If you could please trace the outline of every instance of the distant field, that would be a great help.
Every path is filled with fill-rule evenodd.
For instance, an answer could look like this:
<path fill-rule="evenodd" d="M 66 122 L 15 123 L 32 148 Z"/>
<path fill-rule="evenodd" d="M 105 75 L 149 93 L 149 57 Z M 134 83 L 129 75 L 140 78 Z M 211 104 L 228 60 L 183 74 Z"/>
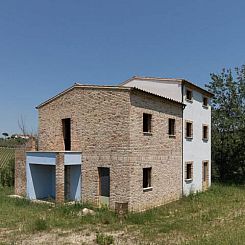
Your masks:
<path fill-rule="evenodd" d="M 1 168 L 5 166 L 7 164 L 8 164 L 11 159 L 14 159 L 15 155 L 15 149 L 13 148 L 0 147 L 0 171 L 1 169 Z"/>
<path fill-rule="evenodd" d="M 218 245 L 220 244 L 245 245 L 245 186 L 235 186 L 213 185 L 209 191 L 195 195 L 190 196 L 164 206 L 158 207 L 143 213 L 131 213 L 125 219 L 120 222 L 119 218 L 111 211 L 104 209 L 94 209 L 97 215 L 93 216 L 82 216 L 78 214 L 85 205 L 79 204 L 53 207 L 45 204 L 35 204 L 23 199 L 12 199 L 6 196 L 13 190 L 6 188 L 0 190 L 0 244 L 34 244 L 111 244 L 112 240 L 116 244 L 122 245 L 153 244 L 213 244 Z"/>

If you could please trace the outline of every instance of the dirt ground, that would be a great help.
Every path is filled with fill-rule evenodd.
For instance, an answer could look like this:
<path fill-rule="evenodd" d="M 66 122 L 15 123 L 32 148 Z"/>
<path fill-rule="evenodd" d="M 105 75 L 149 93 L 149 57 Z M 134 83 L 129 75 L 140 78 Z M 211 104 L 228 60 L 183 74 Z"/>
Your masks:
<path fill-rule="evenodd" d="M 88 230 L 80 231 L 72 231 L 56 230 L 41 232 L 25 235 L 18 235 L 18 232 L 14 230 L 10 230 L 0 229 L 0 244 L 9 244 L 24 245 L 53 244 L 67 244 L 92 245 L 96 244 L 96 233 Z M 131 237 L 122 231 L 119 232 L 112 232 L 108 233 L 108 231 L 102 234 L 108 235 L 112 235 L 114 239 L 114 244 L 123 245 L 131 245 L 142 244 L 142 242 L 138 241 L 134 238 Z"/>

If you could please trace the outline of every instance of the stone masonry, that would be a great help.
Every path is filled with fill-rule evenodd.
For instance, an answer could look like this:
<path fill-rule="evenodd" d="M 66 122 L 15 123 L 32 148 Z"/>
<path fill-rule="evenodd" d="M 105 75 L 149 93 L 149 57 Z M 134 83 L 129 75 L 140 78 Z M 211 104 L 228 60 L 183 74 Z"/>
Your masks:
<path fill-rule="evenodd" d="M 111 183 L 110 188 L 110 207 L 114 208 L 115 202 L 129 202 L 129 169 L 128 165 L 129 143 L 129 121 L 130 99 L 128 89 L 87 88 L 74 87 L 74 89 L 40 108 L 39 109 L 39 150 L 44 151 L 64 151 L 64 145 L 62 127 L 62 119 L 67 118 L 71 118 L 71 151 L 82 151 L 82 201 L 91 202 L 98 204 L 98 187 L 99 183 L 98 172 L 98 167 L 109 167 Z"/>
<path fill-rule="evenodd" d="M 142 94 L 140 91 L 131 92 L 130 130 L 130 201 L 130 208 L 137 211 L 146 209 L 172 201 L 181 197 L 182 193 L 182 130 L 182 105 L 168 101 L 147 93 Z M 152 167 L 152 189 L 143 192 L 142 183 L 142 169 L 145 167 Z M 142 113 L 147 113 L 152 115 L 152 129 L 150 134 L 143 134 L 142 129 Z M 175 136 L 168 136 L 168 119 L 170 118 L 175 119 Z"/>
<path fill-rule="evenodd" d="M 36 149 L 36 142 L 34 138 L 31 138 L 26 142 L 27 143 L 16 149 L 15 154 L 15 194 L 18 195 L 25 195 L 26 193 L 26 151 L 35 151 Z"/>
<path fill-rule="evenodd" d="M 56 203 L 60 203 L 64 202 L 64 178 L 65 180 L 64 171 L 64 154 L 63 152 L 59 152 L 57 153 L 56 154 L 56 173 Z"/>
<path fill-rule="evenodd" d="M 182 104 L 171 100 L 135 89 L 124 87 L 112 87 L 75 85 L 73 88 L 38 107 L 39 113 L 39 151 L 64 151 L 64 142 L 62 128 L 62 119 L 71 118 L 71 151 L 82 151 L 82 200 L 86 202 L 92 202 L 98 205 L 99 185 L 98 167 L 110 167 L 110 208 L 115 209 L 115 203 L 128 203 L 129 210 L 139 211 L 177 199 L 181 196 L 182 174 L 182 140 L 181 136 L 182 114 Z M 152 188 L 148 191 L 143 191 L 143 167 L 152 167 Z M 148 113 L 152 115 L 152 134 L 144 135 L 142 130 L 143 120 L 143 113 Z M 174 137 L 168 137 L 168 118 L 176 119 L 176 133 Z M 64 192 L 64 183 L 59 183 L 55 192 L 60 193 Z M 64 180 L 64 167 L 59 166 L 59 178 Z M 64 193 L 56 199 L 62 201 Z"/>

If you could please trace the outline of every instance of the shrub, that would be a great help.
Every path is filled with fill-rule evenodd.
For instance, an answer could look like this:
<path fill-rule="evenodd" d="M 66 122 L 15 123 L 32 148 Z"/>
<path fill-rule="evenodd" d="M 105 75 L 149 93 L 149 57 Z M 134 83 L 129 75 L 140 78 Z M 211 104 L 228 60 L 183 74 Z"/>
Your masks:
<path fill-rule="evenodd" d="M 33 224 L 32 229 L 34 231 L 42 231 L 47 229 L 48 228 L 47 221 L 45 219 L 39 218 L 35 220 Z"/>
<path fill-rule="evenodd" d="M 0 183 L 2 186 L 6 186 L 10 187 L 14 186 L 15 169 L 15 161 L 14 159 L 10 159 L 8 164 L 5 164 L 2 168 L 0 172 Z"/>
<path fill-rule="evenodd" d="M 17 207 L 26 207 L 32 204 L 30 200 L 25 198 L 16 198 L 12 200 L 13 204 Z"/>
<path fill-rule="evenodd" d="M 114 243 L 114 239 L 113 236 L 100 233 L 99 232 L 96 236 L 96 240 L 97 244 L 102 245 L 109 245 Z"/>

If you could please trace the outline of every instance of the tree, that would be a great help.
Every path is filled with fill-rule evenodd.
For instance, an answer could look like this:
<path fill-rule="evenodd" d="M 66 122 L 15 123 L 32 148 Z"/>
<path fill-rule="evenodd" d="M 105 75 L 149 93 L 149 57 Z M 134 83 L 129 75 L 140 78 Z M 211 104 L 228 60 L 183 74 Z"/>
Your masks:
<path fill-rule="evenodd" d="M 21 115 L 19 119 L 18 120 L 18 126 L 22 134 L 22 135 L 27 136 L 31 136 L 37 138 L 37 135 L 36 130 L 35 132 L 32 128 L 31 130 L 26 126 L 26 122 L 22 115 Z"/>
<path fill-rule="evenodd" d="M 9 136 L 8 133 L 5 132 L 1 134 L 5 137 L 3 138 L 7 139 L 5 138 Z"/>
<path fill-rule="evenodd" d="M 21 115 L 19 119 L 18 120 L 18 124 L 19 128 L 24 136 L 28 134 L 27 133 L 26 124 L 24 119 L 22 115 Z"/>
<path fill-rule="evenodd" d="M 214 175 L 224 182 L 245 182 L 245 64 L 240 68 L 235 68 L 235 70 L 227 69 L 223 69 L 220 74 L 211 73 L 211 81 L 206 86 L 214 95 L 212 102 L 212 154 Z"/>

